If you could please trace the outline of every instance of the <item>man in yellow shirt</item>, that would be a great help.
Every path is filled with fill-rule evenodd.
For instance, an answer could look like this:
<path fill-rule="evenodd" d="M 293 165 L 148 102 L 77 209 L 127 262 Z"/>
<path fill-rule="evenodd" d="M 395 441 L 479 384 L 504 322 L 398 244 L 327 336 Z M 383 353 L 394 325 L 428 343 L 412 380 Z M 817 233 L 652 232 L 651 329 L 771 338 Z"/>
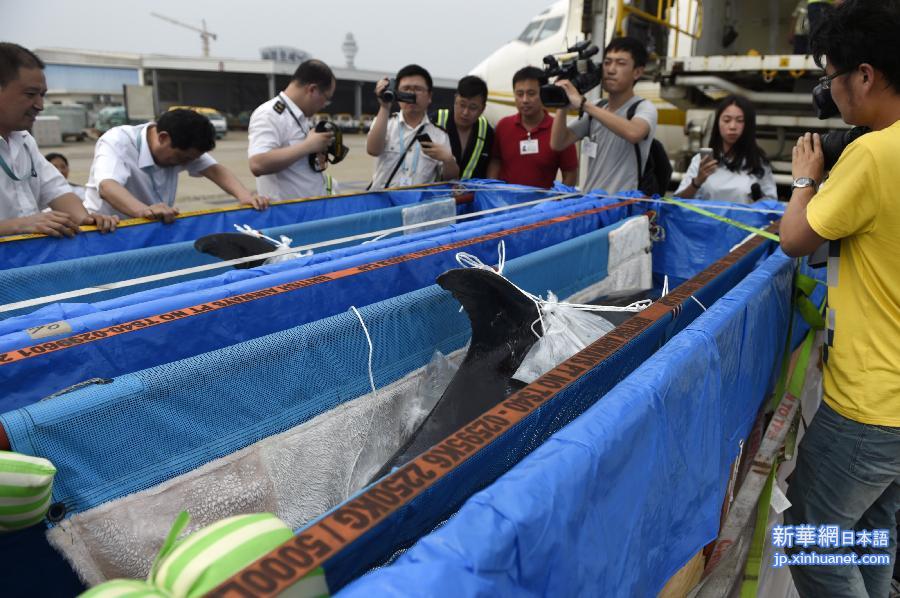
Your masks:
<path fill-rule="evenodd" d="M 781 247 L 790 256 L 810 255 L 822 242 L 829 242 L 827 325 L 828 331 L 824 377 L 824 400 L 802 440 L 788 494 L 792 507 L 784 513 L 786 526 L 834 526 L 854 532 L 847 543 L 843 534 L 837 544 L 803 546 L 805 552 L 842 553 L 858 559 L 854 564 L 790 567 L 800 596 L 888 596 L 897 543 L 895 515 L 900 507 L 900 198 L 900 37 L 900 0 L 848 0 L 825 13 L 822 24 L 812 32 L 811 51 L 818 64 L 827 63 L 821 83 L 829 89 L 845 123 L 872 128 L 845 149 L 826 182 L 822 184 L 824 163 L 819 135 L 805 134 L 793 149 L 793 194 L 781 225 Z M 867 564 L 874 557 L 890 557 L 889 564 Z"/>

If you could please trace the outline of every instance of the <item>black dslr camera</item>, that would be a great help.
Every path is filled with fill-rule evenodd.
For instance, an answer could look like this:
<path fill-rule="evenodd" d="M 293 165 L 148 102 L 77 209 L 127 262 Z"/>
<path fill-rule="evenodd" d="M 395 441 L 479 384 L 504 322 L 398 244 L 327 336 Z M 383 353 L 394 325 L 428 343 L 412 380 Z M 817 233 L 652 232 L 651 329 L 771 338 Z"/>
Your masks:
<path fill-rule="evenodd" d="M 322 162 L 327 162 L 332 164 L 336 164 L 343 160 L 349 152 L 349 148 L 342 143 L 342 130 L 334 123 L 330 121 L 319 121 L 314 128 L 314 132 L 330 132 L 334 134 L 334 137 L 326 150 L 320 154 L 309 154 L 308 159 L 310 166 L 314 171 L 319 172 L 324 171 L 327 165 Z"/>
<path fill-rule="evenodd" d="M 857 126 L 847 130 L 829 131 L 821 136 L 821 145 L 824 156 L 825 170 L 829 171 L 835 164 L 846 146 L 862 135 L 871 131 L 868 127 Z M 839 110 L 832 97 L 830 90 L 819 84 L 812 90 L 813 102 L 817 115 L 820 120 L 828 119 L 839 115 Z"/>
<path fill-rule="evenodd" d="M 584 40 L 569 47 L 568 52 L 560 55 L 548 55 L 543 58 L 545 77 L 556 77 L 560 79 L 568 79 L 580 93 L 584 94 L 601 83 L 603 74 L 600 66 L 589 59 L 599 52 L 599 48 L 588 40 Z M 568 105 L 569 101 L 564 89 L 551 83 L 541 85 L 540 96 L 543 104 L 547 107 L 564 107 Z"/>
<path fill-rule="evenodd" d="M 390 79 L 387 87 L 381 93 L 380 98 L 385 102 L 391 102 L 416 103 L 416 94 L 414 93 L 398 91 L 396 87 L 397 83 L 395 79 Z"/>

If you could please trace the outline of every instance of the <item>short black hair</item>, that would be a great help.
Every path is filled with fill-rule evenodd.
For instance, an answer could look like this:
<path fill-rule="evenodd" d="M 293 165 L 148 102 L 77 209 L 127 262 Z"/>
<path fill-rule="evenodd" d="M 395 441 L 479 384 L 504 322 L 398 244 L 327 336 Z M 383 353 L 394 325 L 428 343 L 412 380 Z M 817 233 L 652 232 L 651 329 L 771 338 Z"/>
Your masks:
<path fill-rule="evenodd" d="M 512 81 L 513 88 L 517 82 L 528 80 L 537 80 L 540 86 L 546 84 L 548 80 L 543 70 L 537 67 L 531 66 L 527 66 L 518 70 L 514 75 Z"/>
<path fill-rule="evenodd" d="M 61 159 L 68 167 L 69 163 L 68 160 L 62 153 L 52 152 L 45 155 L 45 159 L 50 162 L 55 159 Z"/>
<path fill-rule="evenodd" d="M 0 42 L 0 88 L 19 78 L 19 68 L 35 68 L 44 69 L 45 65 L 38 56 L 29 50 L 17 44 L 6 42 Z"/>
<path fill-rule="evenodd" d="M 616 37 L 611 40 L 604 50 L 604 56 L 613 51 L 624 51 L 630 53 L 634 62 L 635 68 L 647 66 L 648 58 L 648 53 L 644 45 L 638 40 L 632 37 Z"/>
<path fill-rule="evenodd" d="M 469 75 L 462 78 L 458 83 L 456 92 L 461 97 L 471 99 L 480 96 L 487 102 L 488 94 L 488 88 L 486 82 L 479 77 L 473 75 Z"/>
<path fill-rule="evenodd" d="M 328 65 L 321 60 L 313 59 L 309 59 L 300 64 L 295 71 L 292 77 L 293 80 L 297 81 L 300 85 L 315 84 L 324 89 L 328 89 L 336 79 L 332 71 Z"/>
<path fill-rule="evenodd" d="M 406 77 L 413 76 L 420 76 L 424 78 L 429 92 L 433 91 L 433 81 L 429 72 L 424 68 L 416 64 L 411 64 L 406 66 L 405 66 L 399 70 L 396 76 L 396 80 L 398 85 L 400 80 Z"/>
<path fill-rule="evenodd" d="M 157 132 L 165 132 L 171 137 L 172 147 L 185 150 L 194 149 L 204 152 L 211 151 L 215 146 L 215 128 L 207 117 L 192 110 L 183 109 L 169 110 L 162 114 L 156 123 Z"/>
<path fill-rule="evenodd" d="M 837 7 L 826 6 L 823 18 L 810 35 L 810 51 L 817 65 L 824 68 L 825 59 L 839 71 L 855 68 L 863 63 L 868 63 L 883 74 L 895 92 L 900 92 L 900 9 L 900 0 L 847 0 Z"/>

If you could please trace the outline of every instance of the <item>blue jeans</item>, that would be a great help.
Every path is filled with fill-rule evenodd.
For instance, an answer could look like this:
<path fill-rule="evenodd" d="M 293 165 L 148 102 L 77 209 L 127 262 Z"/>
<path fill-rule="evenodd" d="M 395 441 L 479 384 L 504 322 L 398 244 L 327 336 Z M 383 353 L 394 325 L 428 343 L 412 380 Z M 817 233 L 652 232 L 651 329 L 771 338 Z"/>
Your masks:
<path fill-rule="evenodd" d="M 787 495 L 792 505 L 784 514 L 785 525 L 811 524 L 815 526 L 833 524 L 845 530 L 888 529 L 890 534 L 889 548 L 829 548 L 809 547 L 806 551 L 814 550 L 820 554 L 830 553 L 891 554 L 891 565 L 791 566 L 792 579 L 801 597 L 857 597 L 887 598 L 889 591 L 897 543 L 895 516 L 900 506 L 900 428 L 868 425 L 843 417 L 823 402 L 800 443 L 795 470 L 790 481 Z M 798 552 L 805 549 L 796 547 L 788 552 Z"/>

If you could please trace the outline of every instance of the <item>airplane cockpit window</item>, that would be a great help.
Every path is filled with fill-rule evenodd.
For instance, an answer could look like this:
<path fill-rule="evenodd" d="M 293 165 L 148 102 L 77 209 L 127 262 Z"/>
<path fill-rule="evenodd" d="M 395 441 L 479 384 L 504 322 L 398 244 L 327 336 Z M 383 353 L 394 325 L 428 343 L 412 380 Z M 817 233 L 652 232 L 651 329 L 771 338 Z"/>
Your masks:
<path fill-rule="evenodd" d="M 544 22 L 543 20 L 537 20 L 529 23 L 518 39 L 518 40 L 530 45 L 530 44 L 534 43 L 534 39 L 540 30 L 541 26 Z"/>
<path fill-rule="evenodd" d="M 543 27 L 534 41 L 540 41 L 549 37 L 558 32 L 562 26 L 563 18 L 562 16 L 546 19 Z"/>

